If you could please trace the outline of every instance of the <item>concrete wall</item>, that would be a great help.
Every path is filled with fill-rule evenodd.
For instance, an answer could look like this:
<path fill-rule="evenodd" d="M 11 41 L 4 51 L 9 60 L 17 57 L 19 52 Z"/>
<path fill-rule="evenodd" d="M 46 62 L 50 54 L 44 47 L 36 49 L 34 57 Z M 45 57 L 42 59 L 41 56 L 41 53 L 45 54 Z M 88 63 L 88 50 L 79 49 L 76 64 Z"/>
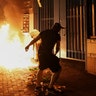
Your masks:
<path fill-rule="evenodd" d="M 96 39 L 88 39 L 87 42 L 87 59 L 86 70 L 90 73 L 96 75 Z"/>

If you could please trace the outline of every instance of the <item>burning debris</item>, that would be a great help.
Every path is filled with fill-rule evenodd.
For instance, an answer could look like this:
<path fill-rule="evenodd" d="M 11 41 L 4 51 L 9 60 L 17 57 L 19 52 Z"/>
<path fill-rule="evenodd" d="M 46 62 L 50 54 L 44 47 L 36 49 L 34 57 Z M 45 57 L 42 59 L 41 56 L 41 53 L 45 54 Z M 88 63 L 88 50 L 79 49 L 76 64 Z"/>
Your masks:
<path fill-rule="evenodd" d="M 33 58 L 34 53 L 32 49 L 34 48 L 32 47 L 30 47 L 29 51 L 26 55 L 25 49 L 25 45 L 32 39 L 30 35 L 29 37 L 29 34 L 23 34 L 22 29 L 21 31 L 23 24 L 22 26 L 23 22 L 23 14 L 24 4 L 25 0 L 5 0 L 0 0 L 0 14 L 3 14 L 1 15 L 0 16 L 0 47 L 1 45 L 0 52 L 1 52 L 0 57 L 1 58 L 0 61 L 0 65 L 2 65 L 7 68 L 10 69 L 17 68 L 15 67 L 20 67 L 24 68 L 22 67 L 35 66 L 39 66 L 30 60 Z M 26 0 L 27 1 L 33 1 L 31 0 Z M 40 4 L 40 1 L 39 2 Z"/>
<path fill-rule="evenodd" d="M 16 30 L 13 31 L 12 29 L 11 31 L 10 24 L 4 24 L 6 25 L 2 25 L 0 29 L 0 47 L 1 45 L 0 50 L 0 59 L 1 57 L 0 61 L 0 65 L 1 65 L 9 69 L 20 68 L 28 68 L 30 66 L 34 66 L 32 67 L 37 66 L 39 65 L 37 64 L 31 60 L 33 54 L 32 51 L 31 47 L 29 51 L 26 55 L 25 49 L 25 45 L 31 38 L 32 37 L 28 38 L 30 37 L 23 34 L 20 35 Z"/>
<path fill-rule="evenodd" d="M 24 0 L 0 0 L 0 14 L 3 14 L 1 15 L 0 16 L 0 47 L 1 45 L 0 50 L 0 65 L 9 69 L 20 68 L 24 68 L 30 66 L 38 66 L 38 65 L 33 63 L 31 60 L 33 54 L 31 50 L 32 50 L 30 47 L 30 51 L 26 54 L 25 50 L 25 46 L 32 38 L 27 35 L 22 33 L 21 31 L 22 15 L 23 11 L 22 10 L 24 6 L 23 4 Z"/>

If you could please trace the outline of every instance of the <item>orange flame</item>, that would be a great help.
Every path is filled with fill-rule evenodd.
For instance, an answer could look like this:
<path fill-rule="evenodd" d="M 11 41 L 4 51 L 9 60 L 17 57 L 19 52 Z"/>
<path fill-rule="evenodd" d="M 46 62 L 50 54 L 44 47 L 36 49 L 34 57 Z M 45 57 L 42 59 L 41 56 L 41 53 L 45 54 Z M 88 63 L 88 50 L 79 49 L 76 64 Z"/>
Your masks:
<path fill-rule="evenodd" d="M 22 33 L 20 37 L 17 33 L 19 32 L 13 31 L 11 33 L 10 29 L 10 25 L 8 24 L 4 24 L 6 25 L 2 25 L 0 29 L 0 65 L 9 69 L 20 68 L 28 68 L 30 66 L 37 66 L 37 64 L 33 64 L 31 59 L 33 55 L 32 48 L 31 46 L 29 50 L 28 52 L 25 52 L 25 47 L 28 42 L 32 39 L 29 34 L 24 34 Z M 21 40 L 22 39 L 24 40 Z"/>

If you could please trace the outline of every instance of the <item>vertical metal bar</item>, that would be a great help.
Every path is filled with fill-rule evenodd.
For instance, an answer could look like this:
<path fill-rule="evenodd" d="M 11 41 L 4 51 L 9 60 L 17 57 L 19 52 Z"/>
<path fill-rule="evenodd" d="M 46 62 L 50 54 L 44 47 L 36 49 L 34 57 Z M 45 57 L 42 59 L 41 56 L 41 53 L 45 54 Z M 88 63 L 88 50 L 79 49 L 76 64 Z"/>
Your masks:
<path fill-rule="evenodd" d="M 73 7 L 73 57 L 76 58 L 75 54 L 76 50 L 76 32 L 75 19 L 76 15 L 75 14 L 75 4 Z"/>
<path fill-rule="evenodd" d="M 77 33 L 77 42 L 76 40 L 77 44 L 76 42 L 77 48 L 78 51 L 79 49 L 79 26 L 78 21 L 79 23 L 78 16 L 79 18 L 78 10 L 78 6 L 76 6 L 76 21 L 77 31 L 76 29 Z"/>
<path fill-rule="evenodd" d="M 73 57 L 73 53 L 72 55 L 73 49 L 73 11 L 71 7 L 70 10 L 70 47 L 71 57 Z"/>
<path fill-rule="evenodd" d="M 84 40 L 85 44 L 84 42 L 84 46 L 85 52 L 84 50 L 85 54 L 85 70 L 87 70 L 87 23 L 86 25 L 87 21 L 87 17 L 86 19 L 87 15 L 86 17 L 87 13 L 87 4 L 86 6 L 87 0 L 84 0 L 84 26 L 85 24 L 84 33 L 85 31 L 84 36 L 85 37 Z"/>
<path fill-rule="evenodd" d="M 92 35 L 95 36 L 95 17 L 94 19 L 95 15 L 94 11 L 95 11 L 94 7 L 94 3 L 92 3 Z"/>
<path fill-rule="evenodd" d="M 80 50 L 82 50 L 82 6 L 80 6 Z"/>

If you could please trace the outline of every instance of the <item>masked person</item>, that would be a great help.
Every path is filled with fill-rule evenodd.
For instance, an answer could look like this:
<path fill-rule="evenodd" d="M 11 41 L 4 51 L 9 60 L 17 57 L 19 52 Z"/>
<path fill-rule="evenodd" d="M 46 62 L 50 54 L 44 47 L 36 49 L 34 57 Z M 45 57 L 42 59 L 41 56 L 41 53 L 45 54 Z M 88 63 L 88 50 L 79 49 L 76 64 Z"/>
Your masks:
<path fill-rule="evenodd" d="M 61 40 L 60 36 L 59 31 L 65 27 L 63 27 L 59 24 L 61 23 L 56 23 L 51 27 L 53 28 L 45 30 L 41 32 L 40 33 L 40 34 L 31 41 L 25 48 L 26 51 L 28 51 L 29 47 L 40 39 L 41 39 L 41 41 L 38 52 L 39 64 L 39 70 L 37 76 L 37 82 L 36 89 L 39 89 L 41 87 L 41 83 L 43 74 L 43 71 L 48 68 L 52 71 L 52 74 L 50 82 L 48 88 L 49 90 L 53 90 L 54 89 L 54 85 L 59 77 L 61 71 L 61 67 L 59 61 L 59 59 L 56 55 L 60 49 L 60 40 Z M 55 47 L 56 49 L 55 53 L 53 53 L 53 50 L 55 45 L 57 46 Z"/>

